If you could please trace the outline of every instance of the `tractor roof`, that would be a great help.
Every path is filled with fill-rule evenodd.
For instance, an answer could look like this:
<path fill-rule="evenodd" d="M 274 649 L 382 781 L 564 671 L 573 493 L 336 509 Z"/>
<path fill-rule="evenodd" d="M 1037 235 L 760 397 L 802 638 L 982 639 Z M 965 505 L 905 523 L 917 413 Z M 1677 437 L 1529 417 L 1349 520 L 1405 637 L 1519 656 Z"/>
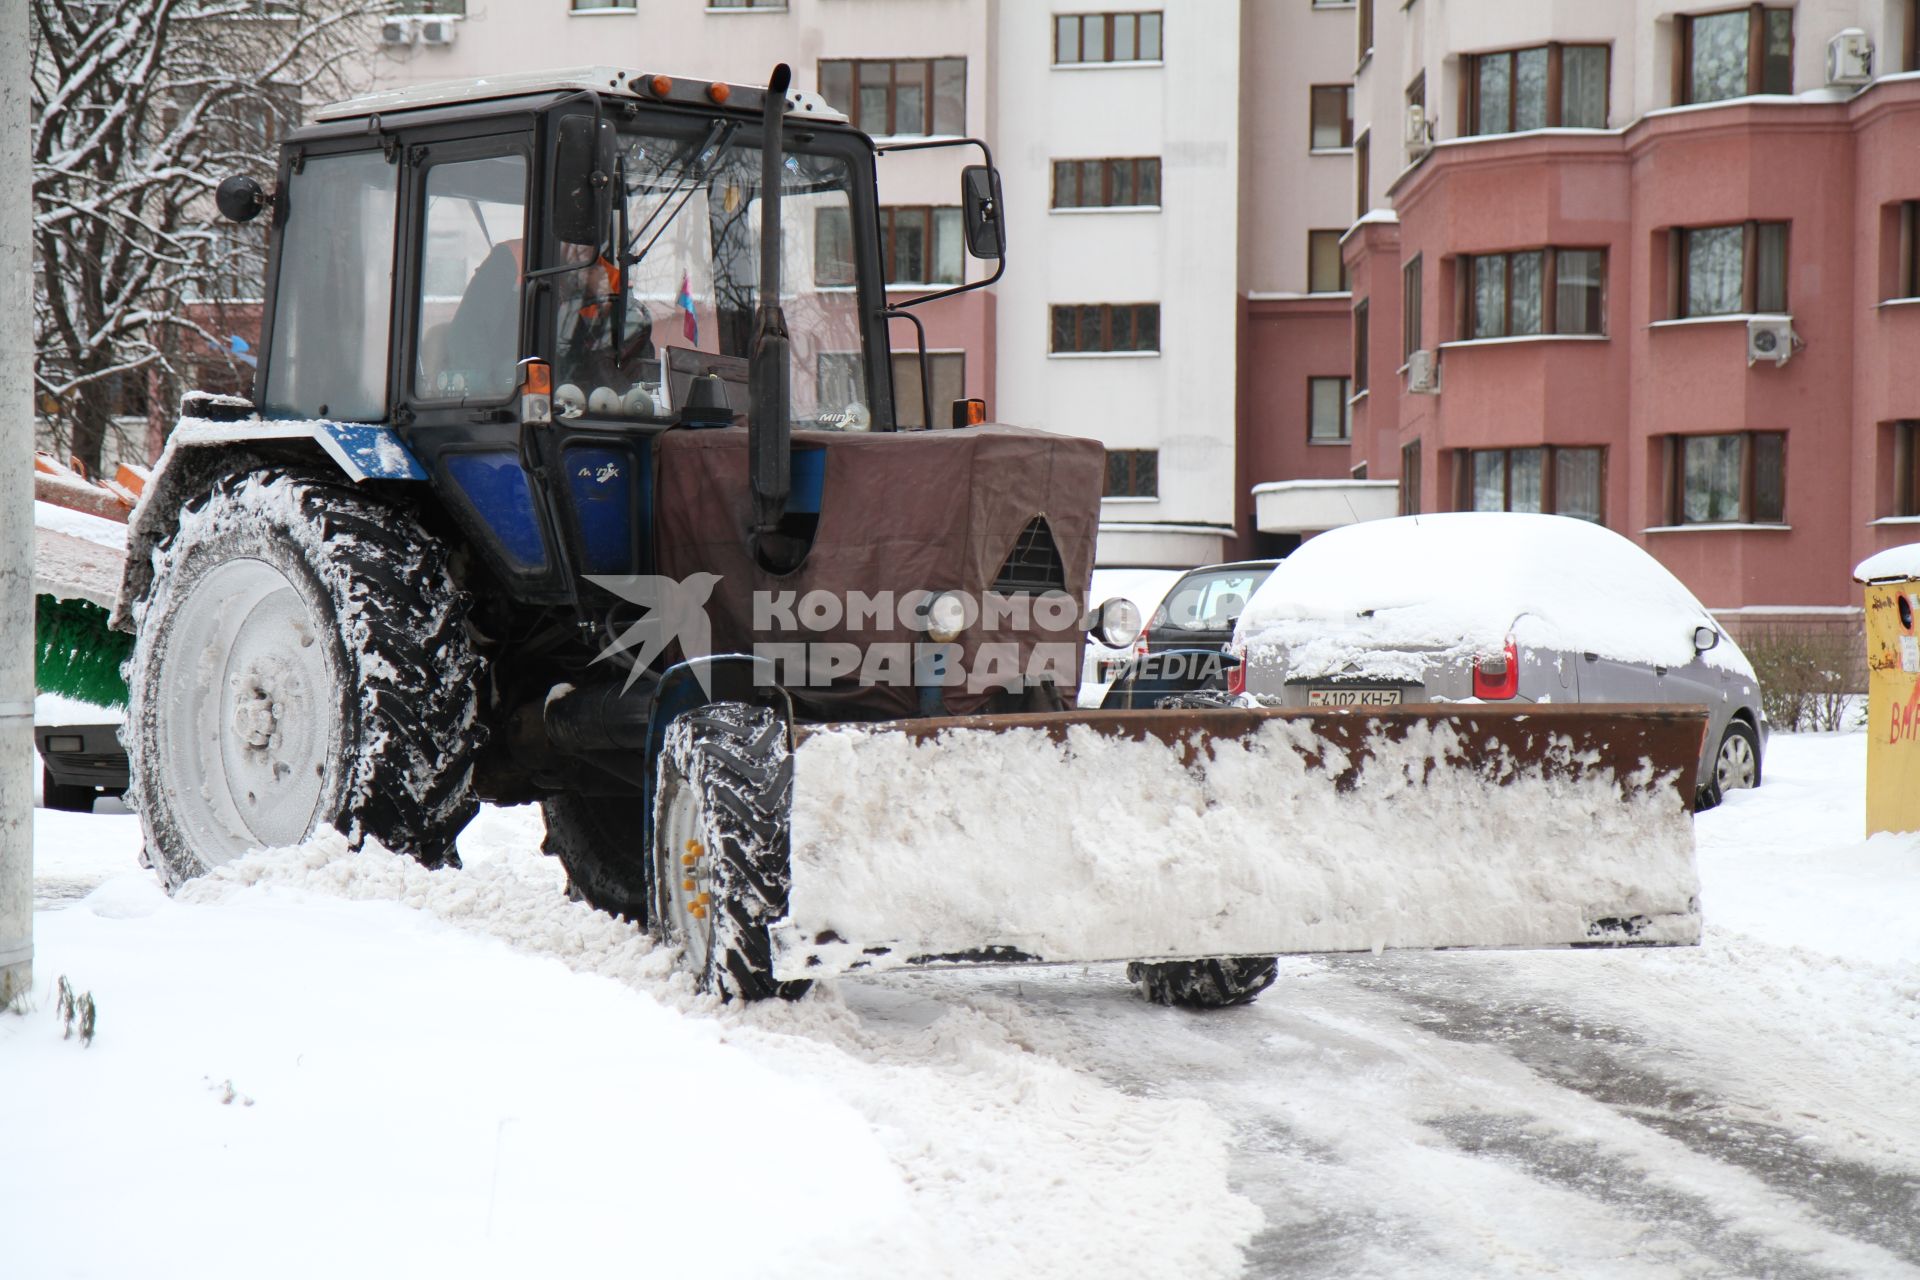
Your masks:
<path fill-rule="evenodd" d="M 725 105 L 758 113 L 764 101 L 765 86 L 738 85 L 591 66 L 498 75 L 438 82 L 374 92 L 321 107 L 312 114 L 313 121 L 329 121 L 417 109 L 452 106 L 547 93 L 589 90 L 612 96 L 704 106 Z M 788 89 L 788 113 L 829 122 L 846 122 L 846 117 L 814 92 Z M 713 93 L 724 87 L 717 103 Z"/>

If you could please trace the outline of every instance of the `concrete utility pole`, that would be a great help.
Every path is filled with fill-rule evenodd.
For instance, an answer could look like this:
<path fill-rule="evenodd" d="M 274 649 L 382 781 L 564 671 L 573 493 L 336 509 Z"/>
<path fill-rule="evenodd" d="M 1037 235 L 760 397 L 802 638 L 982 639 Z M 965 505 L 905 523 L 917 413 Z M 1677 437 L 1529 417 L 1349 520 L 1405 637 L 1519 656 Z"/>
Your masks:
<path fill-rule="evenodd" d="M 30 100 L 28 0 L 0 0 L 0 1009 L 31 987 L 33 874 L 32 725 L 34 678 L 32 331 Z"/>

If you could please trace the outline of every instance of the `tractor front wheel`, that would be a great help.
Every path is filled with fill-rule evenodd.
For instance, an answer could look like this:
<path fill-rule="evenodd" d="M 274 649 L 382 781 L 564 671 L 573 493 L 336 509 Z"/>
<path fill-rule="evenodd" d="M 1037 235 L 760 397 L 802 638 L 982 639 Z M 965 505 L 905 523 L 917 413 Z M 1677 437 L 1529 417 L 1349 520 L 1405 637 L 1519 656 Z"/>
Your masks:
<path fill-rule="evenodd" d="M 478 720 L 479 663 L 465 626 L 466 597 L 452 582 L 445 549 L 407 512 L 337 481 L 290 469 L 266 466 L 222 479 L 181 513 L 177 529 L 157 552 L 152 591 L 138 607 L 127 732 L 132 802 L 142 818 L 150 858 L 170 888 L 254 849 L 295 845 L 329 824 L 357 845 L 368 837 L 432 866 L 452 856 L 455 837 L 478 808 L 470 789 L 474 755 L 484 735 Z"/>
<path fill-rule="evenodd" d="M 789 841 L 793 764 L 784 721 L 768 708 L 734 703 L 714 703 L 684 715 L 669 727 L 660 763 L 654 848 L 655 934 L 681 947 L 682 966 L 691 972 L 699 990 L 732 999 L 799 998 L 811 986 L 808 982 L 775 980 L 768 924 L 786 916 L 790 884 Z"/>

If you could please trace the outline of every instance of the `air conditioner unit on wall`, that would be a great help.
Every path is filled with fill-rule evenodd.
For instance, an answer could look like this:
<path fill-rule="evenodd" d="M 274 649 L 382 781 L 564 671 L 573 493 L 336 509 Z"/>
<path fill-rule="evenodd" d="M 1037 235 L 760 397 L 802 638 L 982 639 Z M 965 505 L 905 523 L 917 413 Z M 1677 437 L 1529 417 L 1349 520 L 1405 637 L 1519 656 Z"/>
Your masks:
<path fill-rule="evenodd" d="M 1858 28 L 1847 28 L 1834 35 L 1827 44 L 1827 82 L 1831 85 L 1864 85 L 1872 79 L 1874 45 L 1868 33 Z"/>
<path fill-rule="evenodd" d="M 1439 378 L 1439 364 L 1436 352 L 1431 350 L 1415 350 L 1407 358 L 1407 391 L 1413 394 L 1438 394 L 1440 389 Z"/>
<path fill-rule="evenodd" d="M 418 32 L 413 20 L 403 17 L 394 17 L 383 20 L 380 41 L 384 47 L 395 47 L 410 46 L 415 42 Z"/>
<path fill-rule="evenodd" d="M 429 18 L 421 21 L 419 29 L 421 42 L 426 45 L 435 46 L 448 46 L 454 43 L 457 33 L 458 25 L 456 21 L 444 18 Z"/>
<path fill-rule="evenodd" d="M 1749 318 L 1747 325 L 1747 363 L 1749 367 L 1762 360 L 1772 360 L 1776 366 L 1783 366 L 1790 358 L 1795 349 L 1804 345 L 1792 328 L 1791 318 L 1786 316 L 1758 316 Z"/>
<path fill-rule="evenodd" d="M 1433 146 L 1433 123 L 1428 117 L 1424 107 L 1418 104 L 1409 104 L 1406 109 L 1405 130 L 1405 144 L 1411 156 L 1423 155 Z"/>

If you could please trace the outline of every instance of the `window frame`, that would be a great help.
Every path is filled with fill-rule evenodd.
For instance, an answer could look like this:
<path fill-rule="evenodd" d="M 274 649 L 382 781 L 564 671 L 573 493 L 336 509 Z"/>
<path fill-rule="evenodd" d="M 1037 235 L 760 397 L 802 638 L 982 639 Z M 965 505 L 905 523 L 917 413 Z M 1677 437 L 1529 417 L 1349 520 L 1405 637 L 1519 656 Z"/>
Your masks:
<path fill-rule="evenodd" d="M 1920 198 L 1898 202 L 1896 209 L 1894 260 L 1895 274 L 1893 292 L 1885 301 L 1895 301 L 1920 299 Z"/>
<path fill-rule="evenodd" d="M 1356 193 L 1357 218 L 1365 216 L 1371 209 L 1370 188 L 1371 129 L 1363 132 L 1355 139 L 1354 150 L 1357 188 Z"/>
<path fill-rule="evenodd" d="M 1423 254 L 1417 254 L 1403 265 L 1402 293 L 1403 349 L 1403 366 L 1410 362 L 1413 353 L 1422 349 L 1423 329 Z"/>
<path fill-rule="evenodd" d="M 1375 26 L 1374 0 L 1358 0 L 1356 19 L 1356 27 L 1358 48 L 1356 58 L 1356 66 L 1363 65 L 1374 52 L 1376 31 Z"/>
<path fill-rule="evenodd" d="M 1338 84 L 1310 84 L 1309 137 L 1309 154 L 1337 154 L 1351 151 L 1354 145 L 1354 119 L 1353 108 L 1354 86 L 1350 82 Z M 1340 142 L 1337 146 L 1327 147 L 1318 145 L 1314 136 L 1319 126 L 1318 107 L 1321 97 L 1339 91 L 1343 96 Z"/>
<path fill-rule="evenodd" d="M 1164 207 L 1158 198 L 1153 204 L 1135 203 L 1121 204 L 1112 199 L 1114 183 L 1111 165 L 1122 164 L 1130 166 L 1131 183 L 1136 196 L 1141 191 L 1143 174 L 1151 170 L 1156 196 L 1163 195 L 1161 160 L 1160 156 L 1116 157 L 1056 158 L 1051 161 L 1051 212 L 1079 212 L 1098 209 L 1157 210 Z M 1084 194 L 1086 186 L 1086 166 L 1097 166 L 1102 197 L 1098 202 L 1061 203 L 1061 172 L 1063 166 L 1072 166 L 1076 198 Z"/>
<path fill-rule="evenodd" d="M 934 138 L 963 136 L 966 131 L 968 100 L 968 60 L 965 56 L 949 56 L 915 58 L 823 58 L 816 61 L 816 85 L 822 97 L 826 99 L 827 68 L 845 66 L 848 70 L 850 95 L 844 112 L 853 126 L 873 138 Z M 917 133 L 898 133 L 899 66 L 919 65 L 924 72 L 923 91 L 922 131 Z M 886 129 L 871 128 L 861 109 L 861 69 L 868 66 L 888 67 Z M 961 69 L 958 128 L 943 133 L 938 131 L 938 67 L 944 63 L 959 63 Z"/>
<path fill-rule="evenodd" d="M 1422 454 L 1421 440 L 1417 438 L 1401 447 L 1401 465 L 1398 494 L 1398 515 L 1421 515 Z"/>
<path fill-rule="evenodd" d="M 938 259 L 938 230 L 941 220 L 935 216 L 939 211 L 950 211 L 958 216 L 961 207 L 949 205 L 881 205 L 878 210 L 877 229 L 881 259 L 881 277 L 884 287 L 888 290 L 950 286 L 965 283 L 966 255 L 964 245 L 964 223 L 954 222 L 954 232 L 961 237 L 960 274 L 955 280 L 927 279 L 916 280 L 894 277 L 895 242 L 894 233 L 899 214 L 922 215 L 924 220 L 923 260 L 930 269 Z M 931 270 L 922 274 L 935 275 Z M 820 213 L 831 212 L 823 208 Z"/>
<path fill-rule="evenodd" d="M 1165 64 L 1165 10 L 1145 10 L 1141 11 L 1103 11 L 1052 13 L 1052 67 L 1099 66 L 1149 66 Z M 1148 58 L 1117 59 L 1111 56 L 1114 49 L 1115 18 L 1130 17 L 1135 19 L 1135 53 L 1139 53 L 1144 25 L 1140 20 L 1151 16 L 1159 20 L 1156 40 L 1158 47 L 1155 56 Z M 1061 56 L 1062 43 L 1060 36 L 1063 20 L 1078 21 L 1077 35 L 1080 51 L 1084 54 L 1086 22 L 1091 19 L 1102 19 L 1102 47 L 1107 56 L 1095 59 L 1079 57 L 1064 61 Z"/>
<path fill-rule="evenodd" d="M 1694 80 L 1694 26 L 1698 20 L 1745 12 L 1749 15 L 1746 77 L 1743 92 L 1711 102 L 1729 101 L 1758 94 L 1793 94 L 1793 60 L 1797 52 L 1798 34 L 1793 22 L 1793 6 L 1752 3 L 1678 16 L 1680 31 L 1676 46 L 1676 61 L 1674 70 L 1673 99 L 1675 105 L 1699 105 Z M 1787 56 L 1787 84 L 1782 88 L 1768 87 L 1766 80 L 1767 61 L 1765 46 L 1767 16 L 1775 11 L 1789 14 L 1789 50 Z"/>
<path fill-rule="evenodd" d="M 1693 319 L 1760 314 L 1791 314 L 1791 222 L 1787 220 L 1748 220 L 1743 222 L 1677 227 L 1669 233 L 1670 256 L 1669 267 L 1673 282 L 1668 313 L 1675 319 Z M 1691 237 L 1702 232 L 1727 230 L 1736 227 L 1743 229 L 1741 303 L 1738 311 L 1694 313 L 1690 291 Z M 1759 275 L 1762 229 L 1781 227 L 1779 271 L 1781 296 L 1778 308 L 1764 308 L 1759 305 Z"/>
<path fill-rule="evenodd" d="M 1611 119 L 1611 82 L 1613 45 L 1598 41 L 1557 41 L 1467 55 L 1460 82 L 1461 104 L 1459 136 L 1490 137 L 1530 131 L 1517 129 L 1519 102 L 1514 87 L 1513 59 L 1519 54 L 1543 48 L 1547 53 L 1548 63 L 1542 128 L 1576 128 L 1606 130 Z M 1600 48 L 1606 57 L 1605 88 L 1602 123 L 1597 126 L 1564 126 L 1564 54 L 1568 48 Z M 1483 132 L 1480 128 L 1481 65 L 1485 59 L 1508 59 L 1507 129 Z"/>
<path fill-rule="evenodd" d="M 1161 304 L 1157 302 L 1143 303 L 1054 303 L 1049 306 L 1049 357 L 1121 356 L 1140 357 L 1153 357 L 1161 354 L 1159 316 Z M 1139 316 L 1150 310 L 1154 314 L 1155 345 L 1151 348 L 1116 348 L 1110 345 L 1096 346 L 1077 345 L 1063 349 L 1054 344 L 1058 323 L 1058 314 L 1064 310 L 1074 313 L 1075 342 L 1080 343 L 1080 312 L 1089 307 L 1098 309 L 1102 341 L 1110 343 L 1113 339 L 1115 315 L 1123 310 L 1133 313 L 1132 327 L 1137 333 Z"/>
<path fill-rule="evenodd" d="M 1788 525 L 1787 487 L 1788 463 L 1787 432 L 1780 430 L 1744 430 L 1731 432 L 1682 433 L 1666 436 L 1668 507 L 1669 527 L 1710 527 L 1726 525 Z M 1741 440 L 1740 486 L 1735 520 L 1688 520 L 1685 507 L 1685 445 L 1687 441 L 1735 438 Z M 1758 483 L 1758 462 L 1755 442 L 1760 436 L 1779 440 L 1780 473 L 1779 477 L 1780 511 L 1777 519 L 1756 519 L 1754 504 Z"/>
<path fill-rule="evenodd" d="M 1370 353 L 1369 346 L 1370 299 L 1362 299 L 1353 308 L 1353 367 L 1350 402 L 1357 400 L 1369 392 L 1368 366 Z"/>
<path fill-rule="evenodd" d="M 967 352 L 965 348 L 929 348 L 926 352 L 928 373 L 934 373 L 936 365 L 943 360 L 957 360 L 959 364 L 959 384 L 961 396 L 965 397 Z M 917 349 L 890 352 L 890 372 L 896 389 L 905 386 L 902 373 L 908 371 L 917 375 L 920 371 L 920 354 Z M 908 413 L 921 413 L 925 402 L 921 394 L 904 394 L 896 390 L 896 428 L 903 430 L 916 430 L 924 428 L 911 423 Z M 932 404 L 936 414 L 942 413 L 942 399 L 938 392 L 939 377 L 935 374 Z M 949 406 L 953 397 L 947 399 Z"/>
<path fill-rule="evenodd" d="M 1310 447 L 1340 447 L 1350 445 L 1352 440 L 1353 395 L 1351 375 L 1311 375 L 1307 378 L 1306 441 Z M 1315 384 L 1336 383 L 1340 413 L 1339 436 L 1315 435 Z"/>
<path fill-rule="evenodd" d="M 1460 316 L 1462 341 L 1495 341 L 1519 337 L 1609 337 L 1609 249 L 1604 245 L 1567 245 L 1521 247 L 1494 253 L 1460 255 L 1456 275 L 1461 291 Z M 1563 253 L 1599 253 L 1599 326 L 1594 331 L 1562 330 L 1558 327 L 1559 255 Z M 1543 257 L 1541 273 L 1541 327 L 1536 334 L 1517 335 L 1512 332 L 1513 288 L 1513 260 L 1516 256 L 1540 252 Z M 1500 333 L 1482 335 L 1477 332 L 1478 307 L 1475 286 L 1475 264 L 1482 259 L 1503 258 L 1503 312 Z"/>
<path fill-rule="evenodd" d="M 1351 293 L 1351 281 L 1350 270 L 1344 260 L 1344 254 L 1340 243 L 1346 233 L 1342 230 L 1321 228 L 1308 230 L 1307 293 L 1318 296 L 1332 296 Z M 1339 262 L 1338 288 L 1328 290 L 1316 289 L 1314 271 L 1316 237 L 1332 237 L 1336 256 Z"/>
<path fill-rule="evenodd" d="M 1512 513 L 1513 454 L 1535 452 L 1541 454 L 1541 513 L 1585 520 L 1584 516 L 1559 511 L 1558 461 L 1560 453 L 1598 453 L 1597 499 L 1598 515 L 1590 522 L 1605 527 L 1607 523 L 1607 493 L 1609 469 L 1609 446 L 1602 444 L 1581 445 L 1543 444 L 1519 445 L 1485 449 L 1463 448 L 1454 450 L 1455 511 L 1474 512 L 1474 459 L 1480 455 L 1502 454 L 1502 513 Z"/>
<path fill-rule="evenodd" d="M 1148 501 L 1158 500 L 1158 466 L 1159 448 L 1146 449 L 1107 449 L 1103 466 L 1103 501 L 1113 500 Z M 1127 482 L 1123 493 L 1109 492 L 1113 460 L 1124 457 Z M 1152 462 L 1146 492 L 1139 492 L 1142 458 L 1151 458 Z"/>
<path fill-rule="evenodd" d="M 1889 518 L 1900 519 L 1920 518 L 1920 420 L 1900 420 L 1893 423 L 1891 468 L 1895 481 Z"/>

